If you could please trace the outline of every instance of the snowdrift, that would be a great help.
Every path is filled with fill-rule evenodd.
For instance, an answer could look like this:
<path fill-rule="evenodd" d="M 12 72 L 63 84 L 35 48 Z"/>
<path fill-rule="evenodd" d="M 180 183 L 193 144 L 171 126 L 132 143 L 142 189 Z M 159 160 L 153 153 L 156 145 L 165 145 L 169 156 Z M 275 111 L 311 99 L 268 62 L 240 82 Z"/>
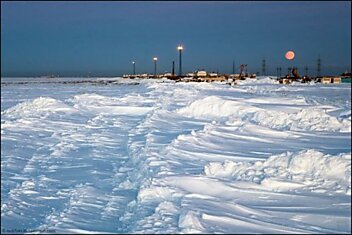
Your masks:
<path fill-rule="evenodd" d="M 277 233 L 351 233 L 351 84 L 292 84 L 284 87 L 267 78 L 244 81 L 234 87 L 219 83 L 168 83 L 160 79 L 130 80 L 117 78 L 113 83 L 48 83 L 33 84 L 8 83 L 1 87 L 1 225 L 2 233 L 18 228 L 30 231 L 54 231 L 59 234 L 74 233 L 135 233 L 164 234 L 193 233 L 215 234 L 248 233 L 270 234 Z"/>
<path fill-rule="evenodd" d="M 204 171 L 207 176 L 211 176 L 223 178 L 227 178 L 233 180 L 254 182 L 262 185 L 266 188 L 276 190 L 289 190 L 299 188 L 305 188 L 319 192 L 328 192 L 343 193 L 351 195 L 351 153 L 345 154 L 341 154 L 334 156 L 324 154 L 321 152 L 311 149 L 302 151 L 298 153 L 289 152 L 273 156 L 264 161 L 246 162 L 225 161 L 224 163 L 212 162 L 205 166 Z"/>
<path fill-rule="evenodd" d="M 77 110 L 73 108 L 59 100 L 53 99 L 55 98 L 45 97 L 38 97 L 38 98 L 20 103 L 2 112 L 1 115 L 5 115 L 9 117 L 18 118 L 19 118 L 42 115 L 59 112 L 68 113 L 78 112 L 77 111 Z"/>
<path fill-rule="evenodd" d="M 264 126 L 278 130 L 307 131 L 326 131 L 351 132 L 351 122 L 347 119 L 339 119 L 326 113 L 326 112 L 323 108 L 306 106 L 306 108 L 296 108 L 296 111 L 280 111 L 273 109 L 272 110 L 258 107 L 256 107 L 256 102 L 263 104 L 267 103 L 265 98 L 261 99 L 253 99 L 248 101 L 244 100 L 240 101 L 228 100 L 215 96 L 212 96 L 192 102 L 189 106 L 182 108 L 177 111 L 178 114 L 203 119 L 228 120 L 227 124 L 237 123 L 239 120 L 248 121 Z M 298 105 L 307 105 L 304 103 L 298 100 Z M 273 99 L 269 99 L 269 102 L 273 102 Z"/>

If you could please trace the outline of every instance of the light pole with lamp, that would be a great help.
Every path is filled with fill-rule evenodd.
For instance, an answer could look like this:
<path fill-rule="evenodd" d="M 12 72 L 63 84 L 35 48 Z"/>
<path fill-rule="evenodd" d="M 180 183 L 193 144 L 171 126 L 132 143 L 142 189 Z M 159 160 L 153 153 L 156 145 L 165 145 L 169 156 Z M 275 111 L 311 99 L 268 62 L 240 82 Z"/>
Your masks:
<path fill-rule="evenodd" d="M 133 66 L 133 75 L 135 75 L 136 74 L 135 69 L 135 61 L 132 62 Z"/>
<path fill-rule="evenodd" d="M 154 64 L 154 78 L 156 78 L 156 66 L 158 58 L 156 57 L 153 58 Z"/>
<path fill-rule="evenodd" d="M 179 45 L 177 48 L 177 49 L 179 52 L 179 71 L 178 76 L 182 76 L 182 54 L 183 46 Z"/>

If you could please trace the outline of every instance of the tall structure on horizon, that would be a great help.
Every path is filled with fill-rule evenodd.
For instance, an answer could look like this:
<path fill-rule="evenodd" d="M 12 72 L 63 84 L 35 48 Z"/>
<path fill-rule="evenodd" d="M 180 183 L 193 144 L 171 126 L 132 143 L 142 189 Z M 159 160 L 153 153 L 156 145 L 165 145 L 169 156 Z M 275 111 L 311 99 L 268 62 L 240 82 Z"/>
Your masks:
<path fill-rule="evenodd" d="M 132 62 L 133 66 L 133 75 L 135 75 L 136 74 L 135 69 L 135 61 Z"/>
<path fill-rule="evenodd" d="M 154 64 L 154 76 L 156 79 L 156 73 L 157 75 L 156 70 L 156 66 L 158 58 L 156 57 L 153 58 Z"/>
<path fill-rule="evenodd" d="M 179 45 L 177 48 L 179 52 L 179 71 L 178 76 L 182 76 L 182 54 L 183 46 Z"/>
<path fill-rule="evenodd" d="M 173 77 L 175 74 L 175 70 L 174 69 L 175 65 L 175 61 L 172 61 L 172 73 Z"/>
<path fill-rule="evenodd" d="M 320 77 L 321 75 L 321 61 L 320 56 L 319 54 L 317 61 L 317 77 Z"/>
<path fill-rule="evenodd" d="M 233 74 L 235 74 L 235 60 L 233 60 L 232 73 Z"/>
<path fill-rule="evenodd" d="M 265 57 L 262 61 L 262 75 L 266 76 L 264 75 L 266 75 L 266 62 Z"/>

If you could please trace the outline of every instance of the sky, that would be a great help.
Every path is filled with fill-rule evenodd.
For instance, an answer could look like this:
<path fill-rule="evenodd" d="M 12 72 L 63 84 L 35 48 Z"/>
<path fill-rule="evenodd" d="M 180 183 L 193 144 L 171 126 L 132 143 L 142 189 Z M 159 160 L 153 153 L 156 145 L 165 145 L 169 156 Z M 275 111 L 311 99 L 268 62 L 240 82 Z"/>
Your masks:
<path fill-rule="evenodd" d="M 180 43 L 185 47 L 182 56 L 182 69 L 184 73 L 201 69 L 223 73 L 232 73 L 233 60 L 238 71 L 239 64 L 247 64 L 248 72 L 262 72 L 262 59 L 266 60 L 266 69 L 269 74 L 275 75 L 277 66 L 286 71 L 288 67 L 297 66 L 300 74 L 305 74 L 303 66 L 308 66 L 308 74 L 316 75 L 317 60 L 320 55 L 322 74 L 338 74 L 351 69 L 351 5 L 350 1 L 315 2 L 262 2 L 246 1 L 168 2 L 76 2 L 72 1 L 58 2 L 13 2 L 1 1 L 1 76 L 39 76 L 53 74 L 64 76 L 119 76 L 123 74 L 131 74 L 133 70 L 132 61 L 136 62 L 136 73 L 153 73 L 154 69 L 153 57 L 158 57 L 157 66 L 158 73 L 171 72 L 173 60 L 178 72 L 178 54 L 177 47 Z M 293 61 L 286 60 L 284 56 L 288 50 L 293 50 L 296 55 Z"/>

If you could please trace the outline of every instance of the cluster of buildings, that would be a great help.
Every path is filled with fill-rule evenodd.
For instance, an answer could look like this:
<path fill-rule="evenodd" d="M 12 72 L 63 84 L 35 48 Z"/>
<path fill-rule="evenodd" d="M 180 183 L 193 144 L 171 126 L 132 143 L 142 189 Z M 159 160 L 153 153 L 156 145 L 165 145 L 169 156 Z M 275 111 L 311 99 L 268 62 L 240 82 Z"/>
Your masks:
<path fill-rule="evenodd" d="M 213 72 L 208 72 L 204 70 L 198 70 L 194 72 L 188 73 L 185 75 L 183 75 L 182 70 L 182 57 L 183 45 L 178 45 L 177 49 L 179 53 L 179 68 L 177 76 L 175 73 L 175 64 L 173 60 L 172 73 L 159 74 L 158 75 L 156 71 L 158 58 L 156 57 L 153 58 L 154 66 L 154 74 L 136 74 L 135 65 L 136 65 L 135 61 L 132 62 L 133 66 L 133 74 L 127 74 L 123 75 L 123 78 L 127 78 L 131 79 L 138 78 L 146 79 L 153 78 L 165 78 L 178 81 L 191 82 L 189 81 L 200 82 L 226 81 L 234 81 L 238 79 L 245 79 L 246 77 L 255 78 L 257 74 L 247 74 L 247 65 L 240 65 L 241 72 L 238 74 L 220 74 Z"/>
<path fill-rule="evenodd" d="M 177 81 L 188 82 L 212 82 L 216 81 L 225 82 L 225 81 L 230 82 L 234 82 L 237 80 L 244 80 L 247 78 L 256 78 L 256 74 L 241 73 L 237 74 L 221 74 L 214 72 L 208 72 L 204 70 L 196 70 L 198 71 L 188 73 L 184 76 L 180 76 L 170 73 L 152 75 L 150 74 L 141 74 L 127 75 L 123 75 L 123 78 L 127 78 L 132 79 L 136 78 L 143 79 L 158 79 L 165 78 Z"/>
<path fill-rule="evenodd" d="M 327 84 L 336 83 L 343 83 L 341 82 L 351 83 L 351 73 L 345 72 L 338 76 L 322 76 L 310 77 L 306 75 L 301 77 L 298 73 L 298 69 L 294 67 L 287 75 L 282 77 L 277 76 L 277 80 L 282 84 L 290 84 L 295 81 L 295 82 L 299 82 L 303 83 L 312 82 Z"/>
<path fill-rule="evenodd" d="M 240 67 L 240 73 L 234 74 L 235 66 L 233 63 L 233 74 L 220 74 L 213 72 L 208 72 L 204 70 L 198 70 L 194 72 L 183 74 L 182 71 L 182 56 L 183 46 L 179 45 L 177 49 L 179 53 L 179 68 L 177 76 L 175 73 L 175 64 L 173 60 L 172 72 L 163 74 L 157 74 L 157 64 L 158 58 L 156 57 L 153 58 L 154 66 L 154 74 L 136 74 L 135 66 L 136 64 L 134 61 L 132 62 L 133 66 L 133 74 L 126 74 L 122 77 L 132 79 L 137 78 L 142 79 L 146 79 L 155 78 L 153 79 L 165 78 L 177 81 L 190 82 L 213 82 L 215 81 L 226 82 L 229 84 L 236 84 L 236 80 L 243 80 L 247 78 L 256 78 L 256 74 L 251 74 L 247 73 L 247 65 L 243 63 Z M 293 82 L 300 82 L 304 83 L 308 82 L 335 83 L 347 82 L 351 82 L 351 73 L 345 73 L 340 76 L 322 76 L 310 77 L 306 75 L 301 77 L 298 73 L 298 69 L 294 67 L 288 69 L 288 75 L 281 77 L 281 68 L 278 68 L 277 73 L 276 79 L 279 83 L 284 84 L 289 84 Z M 263 73 L 264 75 L 266 70 L 265 65 L 265 58 L 263 61 Z M 318 60 L 318 69 L 320 72 L 320 57 Z"/>
<path fill-rule="evenodd" d="M 183 76 L 179 76 L 171 73 L 159 74 L 143 74 L 123 75 L 123 78 L 134 79 L 134 78 L 141 79 L 159 79 L 164 78 L 177 81 L 178 82 L 216 82 L 214 81 L 222 82 L 226 82 L 231 85 L 235 85 L 237 80 L 254 79 L 258 76 L 254 73 L 249 73 L 227 74 L 221 74 L 214 72 L 208 72 L 204 70 L 196 70 L 198 71 L 187 73 Z M 293 82 L 299 82 L 303 83 L 312 82 L 327 84 L 336 83 L 342 83 L 344 82 L 351 83 L 351 73 L 344 73 L 339 76 L 320 76 L 318 77 L 300 76 L 297 71 L 297 68 L 293 68 L 291 73 L 281 77 L 277 76 L 276 79 L 280 84 L 290 84 Z M 276 77 L 270 77 L 274 79 Z"/>

